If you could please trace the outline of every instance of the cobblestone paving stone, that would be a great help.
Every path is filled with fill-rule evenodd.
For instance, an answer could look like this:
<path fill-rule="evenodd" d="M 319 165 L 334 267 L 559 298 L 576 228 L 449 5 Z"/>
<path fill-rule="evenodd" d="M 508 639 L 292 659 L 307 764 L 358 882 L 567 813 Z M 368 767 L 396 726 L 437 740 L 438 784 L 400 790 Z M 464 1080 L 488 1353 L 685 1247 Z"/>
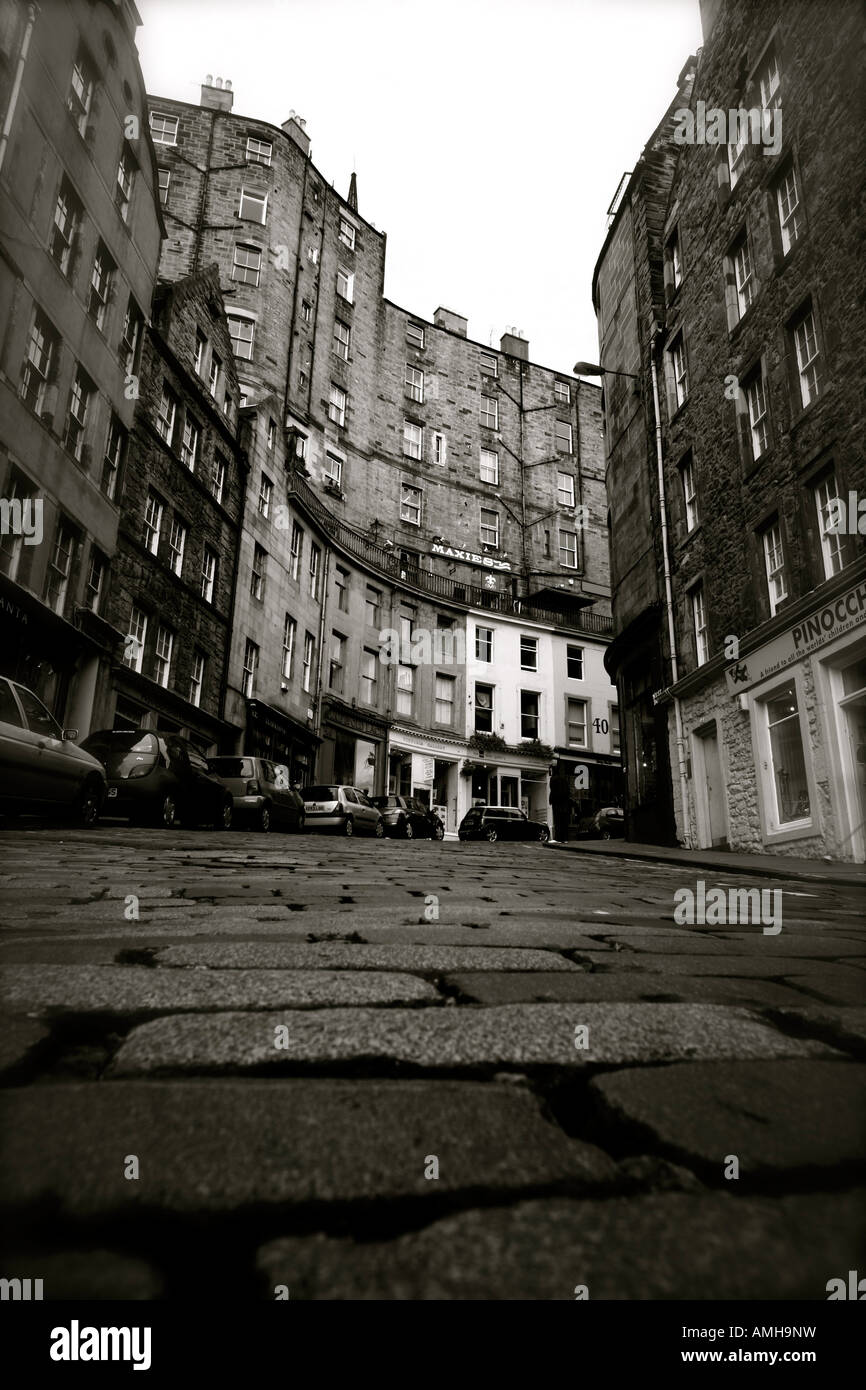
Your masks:
<path fill-rule="evenodd" d="M 783 932 L 767 937 L 753 924 L 687 928 L 674 923 L 674 891 L 685 886 L 757 887 L 759 879 L 736 870 L 517 846 L 341 841 L 322 837 L 135 830 L 109 821 L 89 833 L 22 823 L 0 832 L 0 1061 L 3 1067 L 0 1202 L 6 1216 L 2 1274 L 46 1278 L 46 1297 L 190 1298 L 204 1263 L 244 1297 L 270 1297 L 279 1282 L 296 1298 L 571 1298 L 581 1282 L 594 1298 L 824 1298 L 827 1279 L 863 1264 L 863 1192 L 852 1190 L 864 1152 L 859 1062 L 866 1051 L 866 932 L 855 884 L 767 881 L 783 891 Z M 740 1154 L 741 1179 L 728 1182 L 721 1171 L 725 1155 Z M 139 1177 L 124 1176 L 129 1157 L 137 1157 Z M 424 917 L 431 894 L 439 917 Z"/>

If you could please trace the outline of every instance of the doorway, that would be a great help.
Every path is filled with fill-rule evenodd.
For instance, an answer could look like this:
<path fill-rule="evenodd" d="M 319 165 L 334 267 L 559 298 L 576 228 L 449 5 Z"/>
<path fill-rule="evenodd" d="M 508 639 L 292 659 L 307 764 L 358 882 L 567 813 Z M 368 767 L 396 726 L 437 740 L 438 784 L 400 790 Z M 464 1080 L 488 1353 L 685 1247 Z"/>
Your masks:
<path fill-rule="evenodd" d="M 700 848 L 728 849 L 728 822 L 717 727 L 715 721 L 693 732 L 694 777 L 698 844 Z"/>

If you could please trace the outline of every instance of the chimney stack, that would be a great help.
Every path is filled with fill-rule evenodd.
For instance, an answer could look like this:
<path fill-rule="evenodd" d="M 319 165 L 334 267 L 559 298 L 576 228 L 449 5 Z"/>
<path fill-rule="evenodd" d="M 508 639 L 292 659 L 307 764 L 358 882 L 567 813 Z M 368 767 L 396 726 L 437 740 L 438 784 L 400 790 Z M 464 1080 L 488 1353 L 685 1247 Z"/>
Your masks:
<path fill-rule="evenodd" d="M 231 80 L 227 79 L 223 84 L 223 79 L 219 76 L 214 80 L 211 74 L 207 74 L 205 81 L 201 87 L 200 105 L 206 108 L 225 111 L 231 111 L 234 97 Z"/>
<path fill-rule="evenodd" d="M 305 132 L 306 120 L 293 111 L 292 111 L 288 120 L 282 123 L 282 130 L 301 150 L 305 156 L 309 156 L 311 141 Z"/>
<path fill-rule="evenodd" d="M 468 322 L 466 318 L 444 308 L 440 307 L 435 310 L 433 321 L 435 326 L 445 329 L 463 338 L 467 338 Z"/>
<path fill-rule="evenodd" d="M 529 345 L 519 328 L 511 327 L 503 334 L 500 340 L 500 350 L 503 354 L 528 362 Z"/>

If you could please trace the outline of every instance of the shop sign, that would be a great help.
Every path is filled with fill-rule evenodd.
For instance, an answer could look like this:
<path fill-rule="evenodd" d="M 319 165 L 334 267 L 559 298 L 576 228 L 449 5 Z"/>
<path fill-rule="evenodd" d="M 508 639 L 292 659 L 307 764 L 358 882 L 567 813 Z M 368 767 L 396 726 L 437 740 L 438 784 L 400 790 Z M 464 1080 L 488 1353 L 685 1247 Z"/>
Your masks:
<path fill-rule="evenodd" d="M 432 554 L 474 565 L 500 571 L 511 571 L 511 562 L 495 559 L 488 555 L 483 555 L 452 547 L 439 543 L 434 543 L 431 547 Z"/>
<path fill-rule="evenodd" d="M 419 785 L 433 786 L 435 773 L 435 761 L 433 757 L 424 754 L 412 753 L 412 783 Z"/>
<path fill-rule="evenodd" d="M 866 622 L 866 581 L 843 593 L 822 607 L 805 616 L 789 630 L 728 668 L 726 678 L 730 693 L 734 695 L 788 667 L 841 636 Z"/>

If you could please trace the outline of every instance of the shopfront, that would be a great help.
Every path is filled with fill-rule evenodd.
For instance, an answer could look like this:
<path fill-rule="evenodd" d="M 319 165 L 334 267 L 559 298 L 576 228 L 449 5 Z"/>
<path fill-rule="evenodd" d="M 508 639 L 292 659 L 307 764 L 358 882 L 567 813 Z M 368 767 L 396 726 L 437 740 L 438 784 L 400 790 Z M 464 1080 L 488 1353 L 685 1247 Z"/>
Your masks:
<path fill-rule="evenodd" d="M 467 758 L 462 769 L 466 792 L 462 814 L 477 804 L 511 807 L 523 810 L 533 820 L 549 822 L 549 765 L 546 761 L 533 765 L 508 762 L 498 755 L 501 760 L 496 763 Z"/>
<path fill-rule="evenodd" d="M 361 713 L 332 698 L 325 698 L 322 709 L 321 742 L 316 778 L 319 782 L 351 785 L 362 789 L 370 795 L 384 794 L 386 774 L 385 752 L 388 727 L 387 721 L 371 713 Z"/>
<path fill-rule="evenodd" d="M 247 700 L 246 705 L 246 731 L 242 749 L 229 750 L 265 758 L 289 769 L 289 781 L 292 786 L 305 785 L 316 778 L 316 753 L 321 740 L 309 728 L 277 709 L 261 701 Z"/>
<path fill-rule="evenodd" d="M 460 766 L 465 752 L 465 745 L 455 740 L 426 736 L 397 726 L 392 729 L 388 757 L 388 793 L 414 797 L 437 814 L 444 824 L 447 833 L 456 832 L 459 819 Z"/>

